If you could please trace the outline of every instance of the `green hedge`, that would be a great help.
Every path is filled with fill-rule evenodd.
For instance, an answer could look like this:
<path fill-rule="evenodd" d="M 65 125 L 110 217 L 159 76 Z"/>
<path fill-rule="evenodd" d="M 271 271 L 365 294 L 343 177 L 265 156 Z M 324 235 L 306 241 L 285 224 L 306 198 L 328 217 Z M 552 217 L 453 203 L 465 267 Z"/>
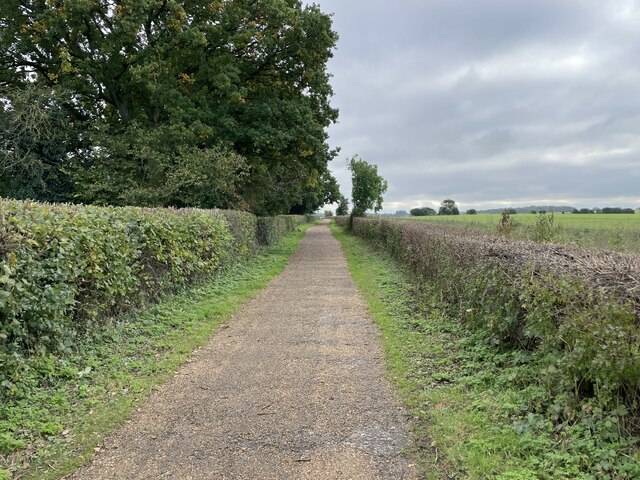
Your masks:
<path fill-rule="evenodd" d="M 540 413 L 549 414 L 558 422 L 584 420 L 587 412 L 624 421 L 628 428 L 640 419 L 640 291 L 638 287 L 640 264 L 637 257 L 614 253 L 587 251 L 571 247 L 501 239 L 497 237 L 465 232 L 449 227 L 370 218 L 355 218 L 352 229 L 354 234 L 389 252 L 406 266 L 415 282 L 431 297 L 436 296 L 451 316 L 473 329 L 486 332 L 488 341 L 497 348 L 527 352 L 540 366 L 540 380 L 546 392 L 537 408 Z M 348 218 L 337 218 L 338 225 L 347 226 Z"/>
<path fill-rule="evenodd" d="M 256 216 L 248 212 L 229 210 L 220 210 L 219 213 L 222 214 L 229 224 L 230 233 L 233 235 L 234 241 L 232 246 L 233 258 L 247 258 L 253 255 L 258 247 L 258 221 Z"/>
<path fill-rule="evenodd" d="M 247 213 L 214 210 L 119 208 L 61 205 L 6 200 L 0 200 L 0 375 L 6 388 L 18 363 L 27 355 L 49 352 L 63 352 L 73 348 L 76 336 L 87 334 L 110 318 L 205 275 L 209 275 L 255 253 L 260 244 L 272 244 L 305 220 L 304 216 L 290 216 L 262 219 Z"/>
<path fill-rule="evenodd" d="M 277 243 L 287 232 L 291 231 L 303 223 L 308 222 L 314 217 L 311 216 L 283 215 L 273 217 L 257 217 L 257 235 L 258 243 L 265 246 Z"/>

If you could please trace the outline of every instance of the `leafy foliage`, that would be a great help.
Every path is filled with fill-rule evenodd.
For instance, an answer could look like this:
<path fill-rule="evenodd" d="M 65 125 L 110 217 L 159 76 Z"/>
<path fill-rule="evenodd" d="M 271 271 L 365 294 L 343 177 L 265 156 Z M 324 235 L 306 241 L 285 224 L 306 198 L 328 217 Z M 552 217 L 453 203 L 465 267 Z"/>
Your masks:
<path fill-rule="evenodd" d="M 349 214 L 349 202 L 347 198 L 343 196 L 341 196 L 339 202 L 339 204 L 336 210 L 336 216 L 345 216 Z"/>
<path fill-rule="evenodd" d="M 355 155 L 349 162 L 349 168 L 352 173 L 352 203 L 353 207 L 352 212 L 352 216 L 364 216 L 367 210 L 373 210 L 376 212 L 382 209 L 383 195 L 387 190 L 388 186 L 387 181 L 378 174 L 377 166 L 369 164 Z"/>
<path fill-rule="evenodd" d="M 436 215 L 436 211 L 433 209 L 429 207 L 424 207 L 420 208 L 414 208 L 410 210 L 410 215 L 413 216 L 429 216 Z"/>
<path fill-rule="evenodd" d="M 0 97 L 5 97 L 8 101 L 0 103 L 0 195 L 23 199 L 28 198 L 43 200 L 64 201 L 71 199 L 72 183 L 70 176 L 70 162 L 66 154 L 73 147 L 67 119 L 63 111 L 57 103 L 55 94 L 51 90 L 28 84 L 24 89 L 0 89 Z"/>
<path fill-rule="evenodd" d="M 0 10 L 0 85 L 22 91 L 33 85 L 51 92 L 54 102 L 47 114 L 60 112 L 73 141 L 57 143 L 46 137 L 38 142 L 58 146 L 72 163 L 73 183 L 63 193 L 86 202 L 115 205 L 225 207 L 246 207 L 259 214 L 308 213 L 336 195 L 327 164 L 336 155 L 327 145 L 326 127 L 337 119 L 337 111 L 328 104 L 332 92 L 326 67 L 338 37 L 331 29 L 331 18 L 316 6 L 305 6 L 298 0 L 237 0 L 180 2 L 176 0 L 82 1 L 6 0 Z M 49 157 L 38 151 L 40 164 Z M 37 198 L 54 199 L 47 193 Z M 23 104 L 11 101 L 17 108 Z"/>
<path fill-rule="evenodd" d="M 188 209 L 161 209 L 85 207 L 2 200 L 0 206 L 0 373 L 3 377 L 0 399 L 17 391 L 25 355 L 68 351 L 73 348 L 78 337 L 86 334 L 109 318 L 156 297 L 160 294 L 210 274 L 255 253 L 258 244 L 269 245 L 275 243 L 286 233 L 305 221 L 304 216 L 286 216 L 256 219 L 252 214 Z"/>
<path fill-rule="evenodd" d="M 450 199 L 446 199 L 442 201 L 442 202 L 437 215 L 459 215 L 459 210 L 454 200 Z"/>

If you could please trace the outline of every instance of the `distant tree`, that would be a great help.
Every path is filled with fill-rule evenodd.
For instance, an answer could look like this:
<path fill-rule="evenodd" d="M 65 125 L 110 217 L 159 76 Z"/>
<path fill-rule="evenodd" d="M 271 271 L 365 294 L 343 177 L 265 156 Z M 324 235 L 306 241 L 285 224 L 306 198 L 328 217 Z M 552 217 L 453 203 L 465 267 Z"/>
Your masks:
<path fill-rule="evenodd" d="M 382 209 L 383 195 L 387 190 L 388 184 L 386 180 L 378 174 L 377 166 L 370 164 L 355 155 L 349 162 L 349 169 L 352 173 L 352 216 L 364 216 L 367 210 L 372 210 L 376 212 Z"/>
<path fill-rule="evenodd" d="M 338 207 L 337 206 L 336 212 L 336 216 L 345 216 L 349 214 L 349 202 L 347 198 L 343 196 L 341 196 Z"/>
<path fill-rule="evenodd" d="M 595 212 L 591 209 L 585 208 L 583 208 L 579 210 L 580 215 L 581 214 L 592 214 Z"/>
<path fill-rule="evenodd" d="M 537 212 L 541 215 L 545 215 L 547 213 L 546 210 L 540 210 Z"/>
<path fill-rule="evenodd" d="M 476 209 L 475 209 L 471 208 L 473 209 L 468 209 L 466 212 L 467 215 L 476 215 L 477 213 Z"/>
<path fill-rule="evenodd" d="M 398 210 L 395 212 L 395 216 L 400 217 L 410 216 L 409 215 L 409 213 L 404 210 Z"/>
<path fill-rule="evenodd" d="M 454 200 L 450 199 L 445 199 L 441 204 L 440 209 L 439 207 L 438 215 L 459 215 L 459 210 Z"/>
<path fill-rule="evenodd" d="M 429 216 L 436 215 L 436 211 L 433 209 L 429 207 L 424 207 L 420 208 L 415 208 L 410 210 L 410 214 L 413 216 Z"/>
<path fill-rule="evenodd" d="M 502 211 L 505 212 L 510 215 L 518 214 L 517 213 L 517 211 L 513 208 L 507 208 Z"/>
<path fill-rule="evenodd" d="M 539 213 L 535 210 L 531 210 L 530 213 L 535 215 L 535 214 Z"/>
<path fill-rule="evenodd" d="M 595 207 L 594 206 L 593 211 L 595 214 L 599 214 L 603 213 L 602 209 L 597 207 Z"/>
<path fill-rule="evenodd" d="M 333 217 L 333 211 L 331 210 L 325 210 L 324 212 L 324 216 L 325 218 L 329 218 Z"/>
<path fill-rule="evenodd" d="M 574 214 L 578 214 L 581 212 L 578 209 L 574 208 L 573 207 L 572 213 Z"/>
<path fill-rule="evenodd" d="M 629 208 L 613 207 L 606 207 L 602 209 L 602 213 L 609 214 L 632 214 L 636 212 L 633 209 Z"/>

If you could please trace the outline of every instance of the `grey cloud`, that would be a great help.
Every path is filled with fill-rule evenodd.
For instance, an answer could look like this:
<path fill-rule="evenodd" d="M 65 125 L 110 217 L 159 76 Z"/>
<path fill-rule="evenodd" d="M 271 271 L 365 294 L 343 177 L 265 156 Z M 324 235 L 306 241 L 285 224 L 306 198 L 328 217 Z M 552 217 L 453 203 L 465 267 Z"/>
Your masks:
<path fill-rule="evenodd" d="M 384 2 L 377 0 L 320 0 L 321 9 L 334 13 L 335 26 L 341 38 L 336 54 L 330 65 L 335 93 L 334 104 L 342 110 L 339 123 L 330 129 L 331 143 L 342 148 L 341 157 L 331 165 L 345 193 L 349 193 L 350 180 L 344 158 L 357 154 L 376 165 L 391 185 L 385 199 L 386 210 L 406 209 L 450 196 L 473 207 L 487 207 L 497 202 L 519 204 L 541 200 L 566 200 L 577 206 L 591 206 L 594 201 L 603 203 L 630 202 L 624 206 L 640 206 L 638 159 L 640 152 L 640 93 L 640 64 L 636 63 L 640 44 L 640 9 L 637 1 L 538 0 L 534 2 L 507 0 L 445 0 Z"/>

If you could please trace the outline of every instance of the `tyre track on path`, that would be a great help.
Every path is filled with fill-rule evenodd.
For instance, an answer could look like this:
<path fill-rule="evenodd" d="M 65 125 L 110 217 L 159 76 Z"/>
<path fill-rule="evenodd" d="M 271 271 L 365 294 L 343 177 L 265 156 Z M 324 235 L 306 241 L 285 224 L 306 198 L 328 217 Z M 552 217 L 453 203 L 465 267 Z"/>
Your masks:
<path fill-rule="evenodd" d="M 415 474 L 401 453 L 408 441 L 406 413 L 387 380 L 383 379 L 384 361 L 378 330 L 367 314 L 366 305 L 356 289 L 340 246 L 324 223 L 310 228 L 284 271 L 219 329 L 211 341 L 196 352 L 171 381 L 159 388 L 133 418 L 110 436 L 89 464 L 70 476 L 71 480 L 126 479 L 346 479 L 412 479 Z"/>

